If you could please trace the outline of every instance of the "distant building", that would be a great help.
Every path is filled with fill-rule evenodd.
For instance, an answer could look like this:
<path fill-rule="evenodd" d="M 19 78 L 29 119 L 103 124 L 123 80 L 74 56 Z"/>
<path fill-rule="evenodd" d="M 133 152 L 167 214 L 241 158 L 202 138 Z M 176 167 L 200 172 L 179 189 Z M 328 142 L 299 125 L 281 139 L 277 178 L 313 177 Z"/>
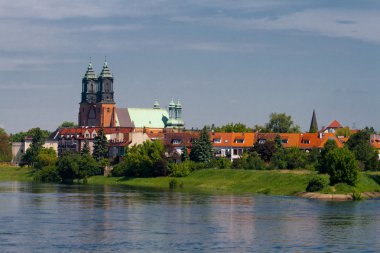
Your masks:
<path fill-rule="evenodd" d="M 147 132 L 154 133 L 167 131 L 181 131 L 185 125 L 182 116 L 182 106 L 179 101 L 175 103 L 171 101 L 168 108 L 169 111 L 160 108 L 158 101 L 156 100 L 152 108 L 118 108 L 114 100 L 114 95 L 113 86 L 114 80 L 113 75 L 106 62 L 104 62 L 102 71 L 98 77 L 94 71 L 91 63 L 88 64 L 87 70 L 82 80 L 82 90 L 78 121 L 78 126 L 99 127 L 122 127 L 133 128 L 138 132 Z"/>
<path fill-rule="evenodd" d="M 321 130 L 322 132 L 327 133 L 335 133 L 337 129 L 343 128 L 343 127 L 337 120 L 333 120 L 329 125 Z"/>

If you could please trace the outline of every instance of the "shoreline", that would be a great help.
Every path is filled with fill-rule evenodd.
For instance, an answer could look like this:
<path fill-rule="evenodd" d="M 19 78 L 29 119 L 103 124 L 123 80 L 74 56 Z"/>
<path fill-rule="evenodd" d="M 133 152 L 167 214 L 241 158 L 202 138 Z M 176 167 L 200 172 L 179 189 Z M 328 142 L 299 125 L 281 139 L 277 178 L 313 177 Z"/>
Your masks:
<path fill-rule="evenodd" d="M 122 185 L 134 187 L 169 190 L 169 182 L 174 179 L 177 181 L 177 187 L 173 190 L 182 191 L 207 192 L 213 193 L 242 195 L 245 194 L 260 194 L 278 196 L 294 196 L 311 199 L 342 201 L 348 201 L 356 199 L 367 199 L 380 198 L 379 172 L 362 173 L 356 187 L 349 186 L 345 184 L 338 184 L 334 186 L 329 186 L 322 191 L 318 192 L 305 192 L 306 187 L 310 179 L 314 177 L 317 173 L 313 171 L 301 170 L 270 170 L 260 171 L 256 170 L 210 169 L 206 169 L 193 172 L 190 176 L 182 177 L 132 178 L 95 176 L 88 178 L 87 184 L 92 185 Z M 33 180 L 30 168 L 24 167 L 0 167 L 0 181 L 9 181 L 32 182 Z M 328 178 L 327 174 L 319 176 Z"/>

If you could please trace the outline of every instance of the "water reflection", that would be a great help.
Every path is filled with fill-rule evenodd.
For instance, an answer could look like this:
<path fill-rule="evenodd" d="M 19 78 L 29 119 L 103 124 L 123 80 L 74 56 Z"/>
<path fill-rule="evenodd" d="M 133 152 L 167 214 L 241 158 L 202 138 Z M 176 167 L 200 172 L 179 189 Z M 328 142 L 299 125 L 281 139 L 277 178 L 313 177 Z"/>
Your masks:
<path fill-rule="evenodd" d="M 287 197 L 215 195 L 194 194 L 186 192 L 156 191 L 140 190 L 117 186 L 56 185 L 9 182 L 0 184 L 0 248 L 1 252 L 141 252 L 291 252 L 379 252 L 380 247 L 377 237 L 380 231 L 380 200 L 358 202 L 326 202 Z"/>

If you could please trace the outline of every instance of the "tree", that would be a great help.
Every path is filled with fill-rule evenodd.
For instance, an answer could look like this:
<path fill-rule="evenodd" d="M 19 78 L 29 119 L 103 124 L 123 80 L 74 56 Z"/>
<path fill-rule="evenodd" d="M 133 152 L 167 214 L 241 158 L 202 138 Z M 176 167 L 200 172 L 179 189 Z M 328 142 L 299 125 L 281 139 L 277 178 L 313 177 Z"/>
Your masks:
<path fill-rule="evenodd" d="M 121 162 L 115 166 L 112 172 L 112 176 L 139 177 L 148 177 L 167 176 L 167 163 L 165 155 L 165 148 L 163 144 L 159 141 L 147 141 L 140 145 L 134 146 L 128 149 L 128 151 Z"/>
<path fill-rule="evenodd" d="M 58 128 L 64 128 L 77 127 L 77 125 L 73 122 L 65 121 L 60 125 L 59 124 Z"/>
<path fill-rule="evenodd" d="M 35 159 L 33 166 L 35 170 L 40 170 L 48 166 L 53 166 L 56 164 L 57 160 L 57 155 L 54 149 L 52 148 L 46 149 L 48 148 L 41 148 L 38 153 Z"/>
<path fill-rule="evenodd" d="M 269 122 L 266 125 L 266 129 L 271 132 L 278 133 L 291 133 L 300 132 L 300 128 L 299 126 L 294 124 L 292 120 L 290 115 L 286 115 L 285 113 L 271 113 L 269 118 Z"/>
<path fill-rule="evenodd" d="M 10 137 L 10 141 L 13 142 L 20 142 L 24 141 L 26 137 L 32 137 L 36 135 L 37 133 L 41 133 L 43 138 L 46 139 L 51 134 L 50 131 L 46 130 L 43 130 L 37 127 L 38 128 L 32 128 L 30 129 L 26 132 L 21 132 L 14 134 L 13 133 Z"/>
<path fill-rule="evenodd" d="M 75 180 L 85 180 L 89 177 L 95 175 L 99 175 L 102 171 L 99 165 L 93 157 L 87 154 L 83 155 L 73 153 L 69 153 L 59 158 L 57 164 L 57 170 L 58 174 L 64 183 L 71 183 Z"/>
<path fill-rule="evenodd" d="M 87 141 L 85 141 L 85 142 L 82 149 L 81 150 L 81 155 L 90 154 L 90 150 L 89 145 Z"/>
<path fill-rule="evenodd" d="M 32 142 L 30 146 L 26 151 L 22 158 L 22 162 L 28 164 L 29 166 L 33 164 L 40 150 L 45 142 L 46 136 L 47 138 L 46 133 L 44 133 L 40 128 L 37 128 L 33 129 L 33 135 Z"/>
<path fill-rule="evenodd" d="M 224 132 L 228 133 L 233 132 L 252 132 L 253 130 L 253 129 L 246 126 L 245 124 L 241 123 L 230 123 L 225 125 L 224 125 L 220 127 L 215 127 L 214 130 L 216 132 Z"/>
<path fill-rule="evenodd" d="M 265 163 L 256 152 L 252 152 L 250 153 L 244 153 L 240 158 L 233 161 L 232 166 L 235 169 L 256 170 L 264 170 L 266 167 Z"/>
<path fill-rule="evenodd" d="M 323 149 L 322 150 L 318 160 L 317 170 L 318 168 L 319 173 L 327 173 L 327 154 L 332 150 L 336 149 L 337 147 L 337 146 L 334 140 L 328 140 L 325 144 Z"/>
<path fill-rule="evenodd" d="M 337 183 L 346 183 L 353 186 L 356 184 L 358 177 L 358 163 L 354 155 L 349 149 L 345 148 L 339 149 L 338 148 L 332 150 L 327 153 L 326 158 L 326 170 L 330 177 L 330 184 L 333 185 Z"/>
<path fill-rule="evenodd" d="M 277 150 L 277 145 L 275 141 L 267 141 L 264 143 L 259 143 L 257 142 L 254 146 L 253 151 L 254 151 L 260 156 L 263 161 L 268 162 L 270 161 L 273 155 Z"/>
<path fill-rule="evenodd" d="M 336 136 L 350 137 L 349 136 L 351 135 L 351 131 L 349 127 L 347 126 L 345 127 L 336 129 L 336 133 L 335 131 Z"/>
<path fill-rule="evenodd" d="M 366 128 L 350 136 L 350 138 L 345 145 L 354 153 L 356 158 L 360 163 L 364 170 L 378 170 L 378 155 L 376 151 L 370 144 L 370 138 L 371 134 L 374 134 L 374 129 L 366 127 Z"/>
<path fill-rule="evenodd" d="M 203 128 L 200 133 L 200 137 L 199 138 L 194 140 L 191 151 L 189 156 L 192 161 L 199 162 L 209 162 L 212 157 L 213 154 L 212 149 L 212 144 L 210 140 L 210 137 L 208 133 L 206 128 Z"/>
<path fill-rule="evenodd" d="M 8 135 L 5 131 L 4 129 L 0 128 L 0 162 L 7 162 L 11 161 L 12 157 L 12 155 L 10 145 L 10 140 Z"/>
<path fill-rule="evenodd" d="M 181 159 L 182 163 L 184 161 L 186 161 L 190 159 L 189 155 L 188 150 L 185 146 L 182 150 Z"/>
<path fill-rule="evenodd" d="M 297 148 L 288 148 L 286 149 L 279 149 L 273 156 L 271 161 L 275 167 L 276 166 L 279 169 L 296 169 L 305 168 L 308 162 L 308 154 L 305 152 Z"/>
<path fill-rule="evenodd" d="M 95 160 L 99 161 L 103 158 L 108 158 L 108 142 L 106 136 L 105 136 L 103 128 L 101 128 L 98 133 L 98 134 L 94 139 L 93 152 L 93 156 L 95 159 Z"/>

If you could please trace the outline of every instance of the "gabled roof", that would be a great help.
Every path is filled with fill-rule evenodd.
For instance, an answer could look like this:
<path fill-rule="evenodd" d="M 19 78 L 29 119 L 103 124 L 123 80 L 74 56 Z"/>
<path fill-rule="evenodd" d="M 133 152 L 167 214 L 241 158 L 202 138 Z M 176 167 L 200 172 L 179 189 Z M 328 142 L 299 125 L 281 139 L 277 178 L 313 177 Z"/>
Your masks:
<path fill-rule="evenodd" d="M 251 133 L 228 133 L 217 132 L 213 133 L 210 133 L 210 139 L 214 147 L 232 147 L 249 148 L 253 147 L 255 140 L 255 133 L 249 132 Z M 239 142 L 241 140 L 244 142 Z"/>
<path fill-rule="evenodd" d="M 167 122 L 169 118 L 168 112 L 164 109 L 142 108 L 128 108 L 128 112 L 132 123 L 136 128 L 165 128 Z"/>
<path fill-rule="evenodd" d="M 134 127 L 134 124 L 132 122 L 127 108 L 116 108 L 116 116 L 118 124 L 121 127 Z"/>
<path fill-rule="evenodd" d="M 192 141 L 195 139 L 199 138 L 199 132 L 183 132 L 179 133 L 166 133 L 164 139 L 164 144 L 167 146 L 175 146 L 184 147 L 182 146 L 191 147 L 192 145 Z M 181 143 L 173 143 L 173 140 L 177 140 Z"/>
<path fill-rule="evenodd" d="M 336 120 L 335 120 L 331 122 L 326 128 L 342 128 L 343 126 Z"/>

